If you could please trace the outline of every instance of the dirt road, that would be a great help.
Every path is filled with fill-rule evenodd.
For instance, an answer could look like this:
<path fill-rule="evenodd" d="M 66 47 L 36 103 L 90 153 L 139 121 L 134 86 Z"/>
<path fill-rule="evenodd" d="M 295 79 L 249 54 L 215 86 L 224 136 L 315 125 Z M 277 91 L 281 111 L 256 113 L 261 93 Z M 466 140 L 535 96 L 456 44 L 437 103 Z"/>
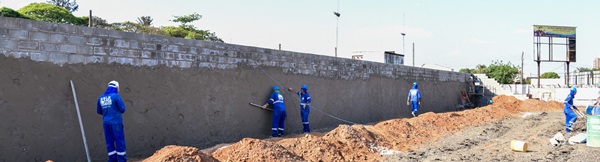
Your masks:
<path fill-rule="evenodd" d="M 561 112 L 550 112 L 536 113 L 524 112 L 521 116 L 488 123 L 478 126 L 465 129 L 453 134 L 432 142 L 424 147 L 416 150 L 393 155 L 384 156 L 385 161 L 596 161 L 600 155 L 600 148 L 588 147 L 584 144 L 553 146 L 547 141 L 557 132 L 564 132 L 564 114 Z M 510 150 L 510 140 L 518 140 L 527 141 L 529 145 L 528 152 L 514 152 Z M 581 132 L 585 129 L 584 121 L 580 120 L 575 124 L 576 132 L 564 136 L 568 137 Z"/>

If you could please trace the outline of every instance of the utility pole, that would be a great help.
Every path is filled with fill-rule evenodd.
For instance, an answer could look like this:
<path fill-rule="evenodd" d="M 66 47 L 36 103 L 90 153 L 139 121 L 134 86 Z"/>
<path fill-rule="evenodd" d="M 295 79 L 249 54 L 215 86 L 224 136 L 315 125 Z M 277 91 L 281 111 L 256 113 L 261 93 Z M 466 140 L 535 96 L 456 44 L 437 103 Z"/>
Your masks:
<path fill-rule="evenodd" d="M 413 48 L 412 56 L 413 55 L 412 57 L 413 61 L 412 60 L 413 64 L 413 68 L 415 65 L 415 44 L 413 43 L 412 42 Z"/>
<path fill-rule="evenodd" d="M 337 2 L 337 11 L 333 13 L 336 17 L 336 40 L 335 53 L 335 57 L 337 57 L 338 45 L 338 38 L 339 22 L 339 18 L 341 15 L 339 12 L 339 0 Z"/>
<path fill-rule="evenodd" d="M 92 22 L 93 24 L 92 18 L 93 20 L 92 14 L 92 10 L 89 10 L 89 16 L 88 23 L 88 27 L 92 27 L 93 26 Z"/>
<path fill-rule="evenodd" d="M 523 84 L 524 80 L 523 71 L 524 73 L 524 62 L 523 64 L 524 60 L 524 51 L 522 51 L 522 57 L 521 72 L 521 79 L 520 83 Z"/>
<path fill-rule="evenodd" d="M 403 52 L 401 53 L 405 55 L 405 43 L 404 42 L 406 33 L 401 33 L 401 34 L 403 37 L 403 44 L 402 50 Z"/>
<path fill-rule="evenodd" d="M 279 50 L 281 50 L 281 42 L 279 45 Z"/>

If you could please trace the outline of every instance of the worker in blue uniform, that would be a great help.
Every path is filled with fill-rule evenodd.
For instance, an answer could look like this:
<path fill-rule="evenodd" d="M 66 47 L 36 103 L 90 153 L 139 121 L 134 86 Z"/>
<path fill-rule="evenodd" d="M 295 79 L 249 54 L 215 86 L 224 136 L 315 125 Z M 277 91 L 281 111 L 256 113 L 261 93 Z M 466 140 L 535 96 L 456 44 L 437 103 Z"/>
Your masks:
<path fill-rule="evenodd" d="M 411 105 L 412 109 L 412 110 L 411 114 L 416 117 L 419 106 L 421 103 L 421 96 L 420 92 L 418 88 L 418 83 L 414 81 L 412 89 L 409 91 L 407 99 L 407 105 Z"/>
<path fill-rule="evenodd" d="M 574 109 L 576 109 L 577 108 L 573 106 L 573 100 L 577 92 L 577 91 L 576 87 L 573 86 L 570 90 L 570 92 L 564 102 L 564 112 L 566 119 L 566 132 L 570 132 L 573 131 L 572 125 L 576 122 L 577 118 L 577 116 L 573 110 Z"/>
<path fill-rule="evenodd" d="M 272 122 L 272 137 L 280 137 L 285 135 L 284 132 L 284 125 L 286 116 L 286 108 L 284 102 L 284 97 L 280 93 L 278 85 L 273 87 L 273 92 L 267 104 L 272 105 L 273 109 Z"/>
<path fill-rule="evenodd" d="M 108 154 L 108 161 L 113 162 L 120 161 L 118 162 L 126 161 L 126 143 L 125 143 L 123 126 L 122 115 L 125 112 L 126 108 L 119 94 L 118 95 L 119 87 L 119 83 L 113 80 L 109 82 L 107 90 L 100 96 L 97 102 L 97 113 L 103 116 L 103 124 L 104 132 Z"/>
<path fill-rule="evenodd" d="M 309 133 L 310 131 L 308 117 L 310 113 L 310 108 L 311 98 L 308 92 L 307 93 L 308 87 L 307 85 L 303 85 L 301 88 L 301 91 L 297 92 L 297 93 L 300 97 L 300 106 L 301 118 L 303 126 L 303 132 L 305 133 Z"/>

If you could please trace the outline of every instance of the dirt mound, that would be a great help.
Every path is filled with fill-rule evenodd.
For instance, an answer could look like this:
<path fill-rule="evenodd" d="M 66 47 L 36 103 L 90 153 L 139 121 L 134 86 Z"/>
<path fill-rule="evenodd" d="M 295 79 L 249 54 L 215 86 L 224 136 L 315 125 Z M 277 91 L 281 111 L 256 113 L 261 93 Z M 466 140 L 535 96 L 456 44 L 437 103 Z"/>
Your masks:
<path fill-rule="evenodd" d="M 380 138 L 380 136 L 373 132 L 368 130 L 367 127 L 371 127 L 373 126 L 353 125 L 340 125 L 335 129 L 331 131 L 321 138 L 328 141 L 340 149 L 345 161 L 371 161 L 381 159 L 378 153 L 380 147 L 377 143 L 382 143 L 385 138 Z"/>
<path fill-rule="evenodd" d="M 214 157 L 220 161 L 299 161 L 303 159 L 290 152 L 284 147 L 273 142 L 263 140 L 248 138 L 243 138 L 240 142 L 221 148 L 213 153 L 213 157 Z"/>
<path fill-rule="evenodd" d="M 277 144 L 281 145 L 293 153 L 301 157 L 307 161 L 344 161 L 344 158 L 340 150 L 334 144 L 327 141 L 320 137 L 309 134 L 306 134 L 304 137 L 296 138 L 285 139 L 277 142 Z"/>
<path fill-rule="evenodd" d="M 562 111 L 564 106 L 564 104 L 559 102 L 553 101 L 546 102 L 544 101 L 532 99 L 529 99 L 522 102 L 520 109 L 524 111 Z"/>
<path fill-rule="evenodd" d="M 234 144 L 219 149 L 211 155 L 221 161 L 297 161 L 301 160 L 310 161 L 381 161 L 384 154 L 413 150 L 443 137 L 454 133 L 460 130 L 492 121 L 496 121 L 511 117 L 526 111 L 562 111 L 563 104 L 555 101 L 547 102 L 536 100 L 528 100 L 522 101 L 510 96 L 497 96 L 493 98 L 493 104 L 479 108 L 456 112 L 436 113 L 428 112 L 413 118 L 395 119 L 380 122 L 374 125 L 341 125 L 321 137 L 308 134 L 302 137 L 283 139 L 276 142 L 265 140 L 246 138 Z"/>
<path fill-rule="evenodd" d="M 156 161 L 167 162 L 180 162 L 197 161 L 201 161 L 216 162 L 217 160 L 210 156 L 203 153 L 197 148 L 193 147 L 184 146 L 168 145 L 170 146 L 166 146 L 161 149 L 157 151 L 150 157 L 144 160 L 144 162 L 152 162 Z"/>

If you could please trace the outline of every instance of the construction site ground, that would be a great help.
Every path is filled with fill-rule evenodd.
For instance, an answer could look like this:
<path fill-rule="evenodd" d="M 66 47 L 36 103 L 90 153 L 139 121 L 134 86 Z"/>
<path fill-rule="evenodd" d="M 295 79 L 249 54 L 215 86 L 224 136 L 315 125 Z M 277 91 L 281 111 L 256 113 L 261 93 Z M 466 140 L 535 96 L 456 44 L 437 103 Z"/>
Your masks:
<path fill-rule="evenodd" d="M 588 147 L 583 144 L 552 146 L 548 140 L 558 132 L 564 133 L 564 123 L 563 104 L 558 102 L 547 102 L 536 100 L 521 101 L 509 96 L 498 96 L 493 98 L 494 104 L 479 108 L 455 112 L 437 113 L 426 113 L 413 118 L 387 120 L 367 125 L 341 125 L 327 132 L 318 132 L 302 135 L 292 135 L 282 138 L 257 139 L 245 138 L 236 143 L 226 144 L 220 144 L 210 148 L 201 149 L 187 146 L 168 146 L 156 151 L 151 157 L 139 159 L 146 161 L 595 161 L 600 155 L 600 148 Z M 527 141 L 529 147 L 527 152 L 515 152 L 510 149 L 511 140 Z M 565 134 L 566 138 L 585 131 L 585 123 L 584 119 L 579 119 L 575 126 L 575 133 Z"/>

